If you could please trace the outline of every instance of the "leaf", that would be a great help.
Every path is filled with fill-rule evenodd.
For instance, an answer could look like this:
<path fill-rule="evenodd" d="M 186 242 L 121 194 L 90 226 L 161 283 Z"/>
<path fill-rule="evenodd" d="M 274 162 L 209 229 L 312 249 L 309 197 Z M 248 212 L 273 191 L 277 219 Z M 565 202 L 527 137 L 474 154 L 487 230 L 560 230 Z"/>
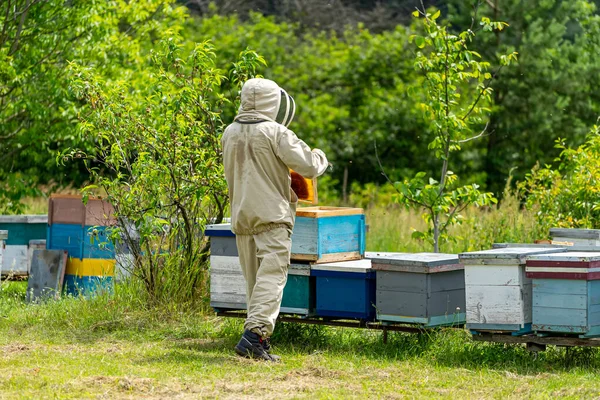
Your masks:
<path fill-rule="evenodd" d="M 416 37 L 415 35 L 415 43 L 419 49 L 420 47 L 421 49 L 425 47 L 425 38 L 417 35 Z"/>

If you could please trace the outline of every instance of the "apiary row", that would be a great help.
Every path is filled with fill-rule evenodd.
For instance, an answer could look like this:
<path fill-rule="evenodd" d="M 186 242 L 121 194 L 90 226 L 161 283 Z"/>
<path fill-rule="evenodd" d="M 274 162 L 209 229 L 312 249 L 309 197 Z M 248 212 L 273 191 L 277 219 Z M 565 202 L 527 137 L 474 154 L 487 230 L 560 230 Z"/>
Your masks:
<path fill-rule="evenodd" d="M 302 261 L 309 257 L 295 244 L 296 234 L 303 238 L 317 238 L 317 247 L 327 248 L 328 237 L 319 233 L 319 223 L 306 224 L 301 223 L 296 225 L 292 238 L 292 260 L 280 312 L 315 317 L 417 324 L 424 327 L 448 326 L 465 324 L 473 332 L 503 332 L 515 335 L 534 332 L 549 334 L 569 334 L 592 338 L 600 334 L 600 252 L 594 252 L 593 237 L 584 243 L 568 242 L 569 237 L 560 238 L 566 245 L 521 245 L 459 254 L 411 253 L 387 253 L 365 252 L 360 242 L 366 232 L 347 232 L 340 224 L 336 231 L 356 248 L 346 250 L 361 254 L 355 261 L 336 257 L 334 252 L 327 253 L 325 259 L 317 257 L 308 262 Z M 238 259 L 235 238 L 228 224 L 207 226 L 206 234 L 211 237 L 211 305 L 218 311 L 246 309 L 245 285 Z M 310 218 L 327 219 L 327 212 Z M 587 251 L 572 251 L 583 245 Z"/>

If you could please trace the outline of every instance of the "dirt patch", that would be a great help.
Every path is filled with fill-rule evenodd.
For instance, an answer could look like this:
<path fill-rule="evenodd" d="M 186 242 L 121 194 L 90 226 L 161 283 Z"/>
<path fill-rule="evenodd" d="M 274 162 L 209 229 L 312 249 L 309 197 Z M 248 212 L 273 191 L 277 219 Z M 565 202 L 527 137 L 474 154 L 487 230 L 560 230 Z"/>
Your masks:
<path fill-rule="evenodd" d="M 0 349 L 0 353 L 6 355 L 15 353 L 19 353 L 28 351 L 32 348 L 28 345 L 22 344 L 11 344 L 9 345 L 1 346 Z"/>

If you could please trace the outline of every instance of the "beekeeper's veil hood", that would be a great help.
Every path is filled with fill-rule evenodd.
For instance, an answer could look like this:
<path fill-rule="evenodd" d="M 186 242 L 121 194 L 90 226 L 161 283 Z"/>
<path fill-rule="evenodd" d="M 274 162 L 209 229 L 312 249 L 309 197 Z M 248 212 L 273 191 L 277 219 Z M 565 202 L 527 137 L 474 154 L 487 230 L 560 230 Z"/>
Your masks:
<path fill-rule="evenodd" d="M 291 122 L 295 114 L 295 103 L 293 99 L 286 91 L 281 88 L 273 81 L 256 77 L 245 82 L 242 88 L 241 95 L 241 105 L 235 120 L 242 123 L 251 123 L 265 121 L 274 121 L 287 127 Z"/>

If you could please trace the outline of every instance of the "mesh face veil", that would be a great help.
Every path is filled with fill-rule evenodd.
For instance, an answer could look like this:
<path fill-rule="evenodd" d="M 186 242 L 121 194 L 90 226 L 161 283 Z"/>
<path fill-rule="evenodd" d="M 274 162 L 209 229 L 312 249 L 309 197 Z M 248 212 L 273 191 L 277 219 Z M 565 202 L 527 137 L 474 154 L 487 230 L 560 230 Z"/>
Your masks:
<path fill-rule="evenodd" d="M 287 127 L 292 121 L 294 117 L 296 108 L 294 99 L 288 94 L 285 90 L 281 89 L 281 99 L 278 113 L 275 121 Z"/>

